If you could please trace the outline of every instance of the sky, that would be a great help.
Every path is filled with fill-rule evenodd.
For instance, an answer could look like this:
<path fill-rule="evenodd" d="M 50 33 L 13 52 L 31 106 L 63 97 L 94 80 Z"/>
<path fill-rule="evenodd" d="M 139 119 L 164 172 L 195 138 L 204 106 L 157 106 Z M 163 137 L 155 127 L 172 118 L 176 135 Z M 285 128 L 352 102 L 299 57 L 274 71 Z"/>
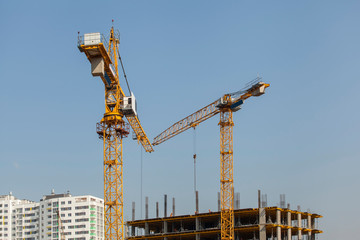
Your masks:
<path fill-rule="evenodd" d="M 257 189 L 267 194 L 268 206 L 278 205 L 281 194 L 286 194 L 286 200 L 294 210 L 299 204 L 302 210 L 322 214 L 318 227 L 325 232 L 318 239 L 353 239 L 357 232 L 359 210 L 360 128 L 359 96 L 360 54 L 360 1 L 305 0 L 301 1 L 212 1 L 138 1 L 0 1 L 1 52 L 0 57 L 1 80 L 0 95 L 0 195 L 12 192 L 16 197 L 37 201 L 53 189 L 58 193 L 69 191 L 74 195 L 88 194 L 103 197 L 103 154 L 102 143 L 97 137 L 95 127 L 104 112 L 104 89 L 101 79 L 92 77 L 89 62 L 77 47 L 78 33 L 102 32 L 107 37 L 114 19 L 114 27 L 120 31 L 120 49 L 130 86 L 138 102 L 138 113 L 142 126 L 151 140 L 170 125 L 203 107 L 227 93 L 237 91 L 259 74 L 270 86 L 263 96 L 246 100 L 241 110 L 234 114 L 234 187 L 241 196 L 241 208 L 257 207 Z M 131 137 L 123 141 L 125 220 L 131 219 L 131 202 L 136 201 L 136 219 L 144 215 L 144 197 L 149 196 L 149 217 L 155 217 L 155 202 L 163 203 L 164 194 L 176 199 L 176 214 L 192 214 L 195 210 L 193 179 L 193 156 L 195 143 L 197 158 L 197 185 L 200 201 L 200 211 L 217 210 L 217 193 L 219 189 L 219 116 L 215 116 L 197 126 L 197 130 L 189 130 L 156 147 L 153 153 L 145 153 Z M 125 82 L 122 77 L 121 83 L 127 93 Z"/>

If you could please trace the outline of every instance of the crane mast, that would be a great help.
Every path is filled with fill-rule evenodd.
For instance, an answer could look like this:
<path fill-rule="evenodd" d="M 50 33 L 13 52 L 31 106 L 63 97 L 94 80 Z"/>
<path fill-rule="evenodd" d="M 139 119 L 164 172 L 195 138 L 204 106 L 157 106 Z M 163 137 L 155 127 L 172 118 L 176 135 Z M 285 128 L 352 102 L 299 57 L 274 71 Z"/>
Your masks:
<path fill-rule="evenodd" d="M 59 210 L 57 210 L 57 214 L 58 226 L 58 231 L 60 234 L 60 238 L 61 240 L 65 240 L 65 236 L 64 229 L 62 222 L 61 216 L 60 215 Z"/>
<path fill-rule="evenodd" d="M 124 239 L 124 222 L 123 211 L 124 207 L 123 192 L 123 147 L 122 143 L 123 139 L 127 137 L 130 131 L 130 124 L 138 140 L 147 152 L 152 152 L 153 148 L 141 125 L 137 115 L 135 98 L 131 92 L 131 96 L 126 97 L 119 83 L 118 60 L 119 48 L 119 34 L 115 32 L 113 26 L 110 31 L 109 43 L 100 33 L 94 33 L 86 34 L 78 39 L 78 47 L 80 51 L 85 53 L 90 62 L 93 76 L 100 76 L 105 86 L 105 112 L 101 121 L 97 123 L 96 128 L 99 138 L 103 140 L 103 152 L 104 164 L 103 169 L 104 177 L 105 233 L 105 240 L 113 240 Z M 129 123 L 125 122 L 124 117 L 125 116 Z"/>
<path fill-rule="evenodd" d="M 230 108 L 227 107 L 220 110 L 220 123 L 219 121 L 220 128 L 220 189 L 221 223 L 221 239 L 230 239 L 228 240 L 234 239 L 234 214 L 233 177 L 233 125 L 234 127 L 233 118 L 233 114 Z"/>
<path fill-rule="evenodd" d="M 258 77 L 258 78 L 251 82 L 243 89 L 237 92 L 223 95 L 221 98 L 192 114 L 177 122 L 154 138 L 153 145 L 157 145 L 183 132 L 192 127 L 196 127 L 200 123 L 220 113 L 220 120 L 218 125 L 220 126 L 220 193 L 221 215 L 221 240 L 234 240 L 234 203 L 233 170 L 233 128 L 234 124 L 233 119 L 233 113 L 239 110 L 245 99 L 254 96 L 259 96 L 265 93 L 265 89 L 270 86 L 270 85 L 260 81 L 262 79 Z"/>

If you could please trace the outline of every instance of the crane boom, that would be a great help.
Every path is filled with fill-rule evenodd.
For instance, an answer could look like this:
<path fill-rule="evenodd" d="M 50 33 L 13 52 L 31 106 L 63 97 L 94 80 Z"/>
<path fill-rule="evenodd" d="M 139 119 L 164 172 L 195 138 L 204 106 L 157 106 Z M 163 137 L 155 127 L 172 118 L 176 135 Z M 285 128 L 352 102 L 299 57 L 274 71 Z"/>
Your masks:
<path fill-rule="evenodd" d="M 163 142 L 167 140 L 192 127 L 196 126 L 200 123 L 213 116 L 219 113 L 219 109 L 215 106 L 218 102 L 218 100 L 214 102 L 201 109 L 194 113 L 175 123 L 167 129 L 154 138 L 153 145 L 158 145 Z"/>
<path fill-rule="evenodd" d="M 235 111 L 239 110 L 240 105 L 242 105 L 244 100 L 252 96 L 260 96 L 264 90 L 266 88 L 270 85 L 259 81 L 262 79 L 257 77 L 256 81 L 252 81 L 249 87 L 234 93 L 226 94 L 221 98 L 208 105 L 204 107 L 192 114 L 175 123 L 155 137 L 152 145 L 158 145 L 175 136 L 193 127 L 219 113 L 221 108 L 223 108 L 228 104 L 232 110 Z M 226 98 L 230 99 L 225 102 Z"/>
<path fill-rule="evenodd" d="M 142 145 L 146 152 L 152 152 L 154 151 L 152 146 L 142 127 L 138 118 L 136 115 L 128 115 L 130 116 L 126 116 L 126 118 L 128 121 L 134 132 L 135 133 L 138 140 Z"/>

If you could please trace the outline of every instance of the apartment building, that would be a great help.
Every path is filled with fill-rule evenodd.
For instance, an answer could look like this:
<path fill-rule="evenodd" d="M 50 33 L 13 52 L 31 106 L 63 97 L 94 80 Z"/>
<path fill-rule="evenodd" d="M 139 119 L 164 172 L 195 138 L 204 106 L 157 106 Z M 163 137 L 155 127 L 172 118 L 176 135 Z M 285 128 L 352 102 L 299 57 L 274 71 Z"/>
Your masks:
<path fill-rule="evenodd" d="M 90 195 L 80 196 L 72 196 L 68 193 L 64 194 L 55 194 L 53 191 L 51 195 L 46 195 L 38 202 L 18 199 L 11 194 L 0 196 L 0 240 L 60 240 L 64 235 L 67 240 L 104 240 L 104 204 L 102 199 Z"/>

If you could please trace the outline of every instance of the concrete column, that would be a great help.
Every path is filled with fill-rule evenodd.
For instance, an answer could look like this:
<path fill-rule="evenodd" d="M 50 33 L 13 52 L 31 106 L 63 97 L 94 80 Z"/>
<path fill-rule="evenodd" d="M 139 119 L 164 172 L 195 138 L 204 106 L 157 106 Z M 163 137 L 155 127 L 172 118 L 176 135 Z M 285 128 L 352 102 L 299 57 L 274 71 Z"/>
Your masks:
<path fill-rule="evenodd" d="M 220 196 L 220 192 L 218 192 L 218 210 L 220 213 L 221 209 Z"/>
<path fill-rule="evenodd" d="M 132 221 L 135 221 L 135 202 L 132 202 Z M 131 235 L 134 236 L 135 236 L 135 228 L 133 225 L 131 228 Z"/>
<path fill-rule="evenodd" d="M 311 223 L 311 216 L 310 213 L 307 217 L 307 228 L 311 229 L 312 224 Z M 311 239 L 312 233 L 312 231 L 309 231 L 308 234 L 308 239 Z"/>
<path fill-rule="evenodd" d="M 287 212 L 287 224 L 288 226 L 292 226 L 291 216 L 291 212 L 289 212 L 291 211 Z M 287 230 L 287 239 L 290 240 L 292 239 L 292 234 L 291 230 L 293 229 L 289 228 Z"/>
<path fill-rule="evenodd" d="M 175 198 L 173 198 L 173 208 L 172 215 L 175 216 Z"/>
<path fill-rule="evenodd" d="M 148 219 L 148 197 L 146 197 L 145 200 L 145 219 Z"/>
<path fill-rule="evenodd" d="M 197 216 L 195 220 L 195 225 L 196 231 L 200 231 L 200 220 Z M 196 240 L 200 240 L 200 234 L 196 234 Z"/>
<path fill-rule="evenodd" d="M 145 235 L 149 235 L 150 234 L 149 231 L 149 224 L 147 223 L 145 223 Z"/>
<path fill-rule="evenodd" d="M 258 208 L 259 208 L 263 207 L 261 205 L 261 192 L 262 191 L 258 190 Z"/>
<path fill-rule="evenodd" d="M 156 218 L 159 218 L 159 204 L 160 203 L 156 202 Z"/>
<path fill-rule="evenodd" d="M 301 214 L 299 213 L 297 214 L 298 222 L 298 227 L 301 228 L 302 228 L 302 221 Z M 300 228 L 298 231 L 298 240 L 302 240 L 302 231 Z"/>
<path fill-rule="evenodd" d="M 313 226 L 310 228 L 315 229 L 316 227 L 315 218 L 312 218 L 311 226 Z"/>
<path fill-rule="evenodd" d="M 164 228 L 164 233 L 167 233 L 168 231 L 168 226 L 167 221 L 165 221 L 163 222 Z"/>
<path fill-rule="evenodd" d="M 281 212 L 280 210 L 276 210 L 276 224 L 279 225 L 281 225 Z M 277 226 L 276 230 L 277 232 L 277 240 L 281 240 L 281 227 L 279 226 Z"/>
<path fill-rule="evenodd" d="M 163 227 L 164 232 L 163 230 L 164 234 L 168 233 L 168 225 L 166 221 L 164 221 L 163 223 L 164 229 Z M 165 237 L 164 236 L 164 240 L 167 240 L 169 238 Z"/>
<path fill-rule="evenodd" d="M 167 196 L 165 193 L 164 198 L 164 217 L 167 217 Z"/>
<path fill-rule="evenodd" d="M 199 212 L 199 204 L 198 191 L 194 192 L 196 193 L 196 202 L 195 200 L 196 204 L 196 208 L 195 213 L 198 214 Z"/>
<path fill-rule="evenodd" d="M 266 212 L 264 208 L 259 208 L 259 240 L 267 240 L 266 233 Z"/>

